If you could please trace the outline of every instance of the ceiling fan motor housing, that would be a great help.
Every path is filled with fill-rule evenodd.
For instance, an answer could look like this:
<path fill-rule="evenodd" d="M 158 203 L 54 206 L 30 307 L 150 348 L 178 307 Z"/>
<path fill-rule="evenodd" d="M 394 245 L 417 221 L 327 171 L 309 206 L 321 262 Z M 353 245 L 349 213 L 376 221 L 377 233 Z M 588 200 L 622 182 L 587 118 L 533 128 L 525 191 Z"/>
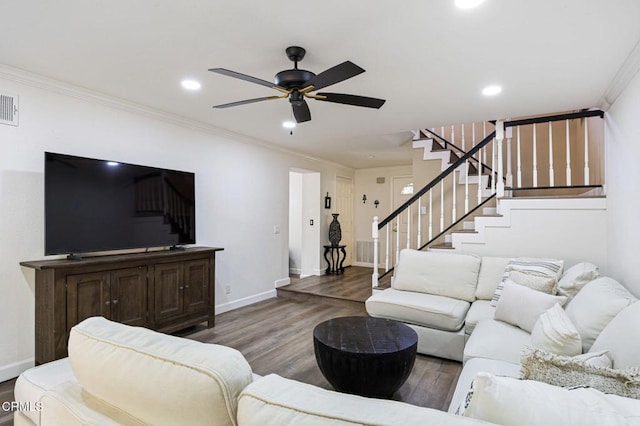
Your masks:
<path fill-rule="evenodd" d="M 274 80 L 275 84 L 286 89 L 299 88 L 305 83 L 315 76 L 316 74 L 310 71 L 297 69 L 291 69 L 282 71 L 276 74 Z"/>

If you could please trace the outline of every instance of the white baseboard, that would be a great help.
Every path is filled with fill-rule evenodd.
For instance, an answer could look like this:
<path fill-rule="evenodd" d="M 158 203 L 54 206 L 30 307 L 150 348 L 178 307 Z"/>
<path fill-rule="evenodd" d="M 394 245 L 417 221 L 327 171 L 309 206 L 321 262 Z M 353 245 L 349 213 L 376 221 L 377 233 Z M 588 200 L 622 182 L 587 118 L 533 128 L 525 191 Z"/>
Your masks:
<path fill-rule="evenodd" d="M 275 288 L 277 288 L 291 284 L 291 280 L 288 276 L 287 278 L 279 279 L 275 281 Z"/>
<path fill-rule="evenodd" d="M 373 267 L 373 263 L 359 262 L 353 262 L 353 266 L 366 267 L 374 268 Z"/>
<path fill-rule="evenodd" d="M 216 305 L 215 309 L 215 313 L 219 314 L 233 310 L 256 303 L 265 300 L 277 297 L 276 289 L 261 293 L 219 305 Z"/>
<path fill-rule="evenodd" d="M 300 275 L 302 271 L 300 268 L 290 268 L 289 271 L 290 274 L 295 275 Z"/>
<path fill-rule="evenodd" d="M 25 371 L 34 366 L 35 362 L 34 358 L 30 358 L 25 360 L 20 361 L 4 366 L 0 366 L 0 383 L 15 378 Z"/>

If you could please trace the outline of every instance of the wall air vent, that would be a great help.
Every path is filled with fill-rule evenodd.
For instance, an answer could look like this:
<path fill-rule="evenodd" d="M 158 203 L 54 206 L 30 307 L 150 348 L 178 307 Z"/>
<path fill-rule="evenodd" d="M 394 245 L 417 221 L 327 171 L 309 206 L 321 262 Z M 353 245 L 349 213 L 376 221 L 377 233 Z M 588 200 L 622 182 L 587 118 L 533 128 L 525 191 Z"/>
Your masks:
<path fill-rule="evenodd" d="M 0 93 L 0 124 L 6 124 L 16 126 L 18 126 L 18 96 L 5 93 Z"/>

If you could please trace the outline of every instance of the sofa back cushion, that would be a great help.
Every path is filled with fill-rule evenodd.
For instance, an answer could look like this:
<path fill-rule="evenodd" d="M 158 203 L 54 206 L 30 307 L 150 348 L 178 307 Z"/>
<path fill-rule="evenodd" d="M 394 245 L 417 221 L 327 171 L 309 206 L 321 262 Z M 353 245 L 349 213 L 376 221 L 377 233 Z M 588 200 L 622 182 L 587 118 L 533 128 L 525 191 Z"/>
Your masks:
<path fill-rule="evenodd" d="M 640 367 L 640 340 L 638 337 L 638 328 L 640 325 L 640 302 L 635 302 L 618 313 L 601 332 L 591 347 L 590 352 L 595 352 L 608 350 L 613 360 L 613 368 L 620 369 L 631 367 Z"/>
<path fill-rule="evenodd" d="M 481 266 L 475 295 L 477 299 L 484 300 L 490 300 L 492 299 L 496 289 L 502 280 L 506 268 L 509 262 L 510 258 L 499 257 L 483 256 L 481 262 Z"/>
<path fill-rule="evenodd" d="M 409 249 L 405 249 L 400 252 L 399 260 L 396 266 L 393 283 L 393 289 L 411 291 L 449 297 L 472 302 L 474 301 L 481 259 L 477 256 L 462 254 L 453 254 L 433 252 L 426 252 Z"/>
<path fill-rule="evenodd" d="M 565 309 L 567 314 L 580 333 L 583 345 L 583 353 L 588 351 L 600 333 L 619 312 L 637 300 L 634 296 L 619 283 L 610 277 L 599 277 L 585 285 L 567 305 Z"/>
<path fill-rule="evenodd" d="M 71 329 L 68 348 L 70 362 L 74 373 L 83 390 L 94 397 L 131 415 L 147 424 L 234 425 L 236 421 L 237 399 L 240 393 L 252 380 L 251 368 L 240 352 L 228 347 L 203 343 L 159 333 L 141 327 L 132 327 L 109 321 L 101 317 L 94 317 L 85 320 Z"/>

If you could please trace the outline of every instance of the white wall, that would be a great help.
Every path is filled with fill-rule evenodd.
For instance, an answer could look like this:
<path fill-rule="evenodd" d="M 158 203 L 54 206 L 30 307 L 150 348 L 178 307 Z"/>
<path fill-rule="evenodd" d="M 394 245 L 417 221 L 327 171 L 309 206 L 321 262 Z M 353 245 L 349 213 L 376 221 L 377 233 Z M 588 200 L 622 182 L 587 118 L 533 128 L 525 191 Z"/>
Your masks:
<path fill-rule="evenodd" d="M 637 266 L 638 258 L 637 254 L 640 241 L 640 152 L 640 72 L 631 81 L 606 114 L 605 138 L 606 142 L 606 177 L 608 208 L 607 230 L 611 275 L 627 286 L 636 296 L 640 296 L 640 270 Z"/>
<path fill-rule="evenodd" d="M 273 296 L 275 285 L 288 279 L 289 172 L 292 167 L 319 172 L 321 191 L 316 196 L 319 204 L 324 193 L 335 188 L 335 174 L 354 176 L 351 169 L 274 149 L 224 134 L 197 123 L 193 123 L 38 77 L 22 75 L 13 70 L 0 67 L 0 90 L 20 95 L 20 127 L 0 125 L 0 141 L 3 151 L 0 161 L 0 327 L 0 381 L 14 377 L 34 362 L 34 272 L 19 266 L 19 261 L 44 259 L 43 178 L 44 150 L 196 172 L 197 245 L 224 247 L 217 257 L 216 278 L 216 312 L 220 312 Z M 322 233 L 329 227 L 324 218 L 316 217 Z M 274 225 L 281 226 L 281 234 L 274 234 Z M 225 296 L 224 285 L 230 285 L 231 293 Z"/>
<path fill-rule="evenodd" d="M 566 268 L 586 260 L 599 266 L 601 274 L 609 275 L 610 270 L 607 260 L 606 212 L 607 200 L 602 198 L 563 199 L 547 198 L 502 199 L 499 206 L 502 217 L 477 217 L 475 221 L 477 234 L 453 234 L 452 241 L 454 247 L 461 252 L 488 256 L 511 257 L 523 256 L 556 258 L 564 259 Z"/>

